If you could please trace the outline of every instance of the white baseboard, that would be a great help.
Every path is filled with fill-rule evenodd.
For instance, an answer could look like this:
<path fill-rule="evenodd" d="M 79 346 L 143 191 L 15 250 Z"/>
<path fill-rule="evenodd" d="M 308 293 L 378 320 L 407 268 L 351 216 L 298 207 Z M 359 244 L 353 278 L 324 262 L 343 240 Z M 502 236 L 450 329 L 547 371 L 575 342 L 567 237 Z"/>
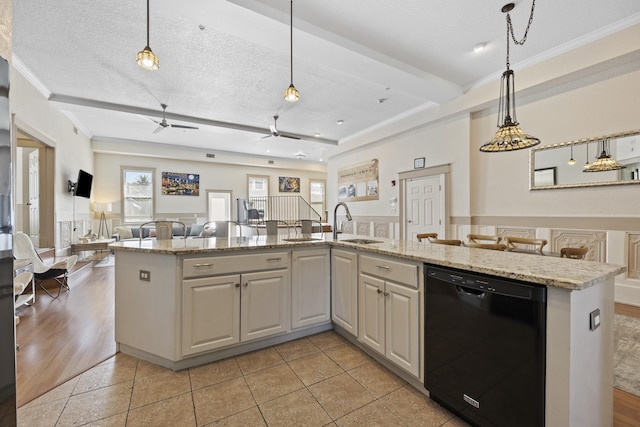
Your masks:
<path fill-rule="evenodd" d="M 627 283 L 615 283 L 615 302 L 640 307 L 640 284 L 636 285 Z"/>

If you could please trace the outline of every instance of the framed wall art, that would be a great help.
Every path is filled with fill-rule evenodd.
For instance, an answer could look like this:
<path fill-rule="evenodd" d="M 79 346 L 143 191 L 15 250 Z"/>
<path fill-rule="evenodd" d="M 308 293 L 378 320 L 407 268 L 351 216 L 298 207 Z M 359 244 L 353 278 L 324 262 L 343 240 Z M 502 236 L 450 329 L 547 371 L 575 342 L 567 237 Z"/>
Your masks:
<path fill-rule="evenodd" d="M 161 195 L 178 195 L 199 196 L 199 174 L 166 172 L 162 172 L 162 188 Z"/>
<path fill-rule="evenodd" d="M 296 177 L 279 177 L 279 192 L 285 192 L 300 193 L 300 178 Z"/>
<path fill-rule="evenodd" d="M 364 163 L 344 168 L 338 169 L 338 198 L 341 200 L 358 201 L 365 200 L 379 200 L 378 171 L 378 159 L 372 159 L 371 161 Z"/>

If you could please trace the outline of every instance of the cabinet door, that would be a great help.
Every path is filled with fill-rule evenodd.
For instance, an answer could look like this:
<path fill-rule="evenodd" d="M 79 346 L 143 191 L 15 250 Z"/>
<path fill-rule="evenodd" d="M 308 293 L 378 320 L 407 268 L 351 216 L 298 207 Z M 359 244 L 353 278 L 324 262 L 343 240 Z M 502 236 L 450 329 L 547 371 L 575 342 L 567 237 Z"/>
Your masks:
<path fill-rule="evenodd" d="M 240 333 L 240 275 L 230 275 L 210 278 L 187 280 L 183 281 L 183 312 L 182 335 L 182 354 L 187 355 L 202 352 L 237 343 L 239 342 Z"/>
<path fill-rule="evenodd" d="M 242 274 L 241 279 L 242 284 L 241 301 L 241 341 L 248 341 L 289 331 L 290 320 L 290 281 L 288 268 L 271 271 Z"/>
<path fill-rule="evenodd" d="M 359 278 L 358 310 L 359 316 L 359 340 L 381 354 L 385 356 L 385 311 L 384 306 L 385 302 L 384 293 L 384 288 L 385 284 L 383 280 L 360 273 Z"/>
<path fill-rule="evenodd" d="M 330 262 L 328 249 L 318 249 L 314 250 L 302 250 L 293 252 L 292 273 L 292 298 L 291 302 L 292 328 L 297 328 L 325 322 L 330 320 Z"/>
<path fill-rule="evenodd" d="M 358 286 L 357 253 L 338 250 L 332 250 L 331 268 L 332 310 L 332 321 L 354 336 L 357 336 L 358 326 Z"/>
<path fill-rule="evenodd" d="M 386 352 L 386 358 L 417 377 L 419 377 L 419 291 L 386 281 L 385 286 Z"/>

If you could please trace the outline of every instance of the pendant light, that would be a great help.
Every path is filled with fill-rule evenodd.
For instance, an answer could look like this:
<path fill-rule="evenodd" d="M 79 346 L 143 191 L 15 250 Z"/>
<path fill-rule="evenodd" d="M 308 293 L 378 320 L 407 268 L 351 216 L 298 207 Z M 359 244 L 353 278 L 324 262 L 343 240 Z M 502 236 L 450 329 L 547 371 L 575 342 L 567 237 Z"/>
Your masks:
<path fill-rule="evenodd" d="M 540 143 L 539 139 L 525 133 L 519 126 L 516 115 L 514 73 L 510 68 L 509 53 L 509 48 L 510 38 L 518 45 L 524 45 L 532 22 L 535 5 L 535 0 L 533 0 L 529 21 L 523 37 L 520 41 L 515 39 L 512 22 L 509 13 L 514 7 L 514 3 L 510 3 L 502 7 L 502 12 L 506 13 L 507 31 L 506 70 L 502 75 L 498 113 L 498 130 L 491 140 L 480 147 L 480 151 L 487 152 L 493 152 L 510 151 L 532 147 Z M 499 121 L 502 117 L 502 123 Z"/>
<path fill-rule="evenodd" d="M 157 56 L 153 53 L 149 45 L 149 0 L 147 0 L 147 43 L 144 49 L 138 52 L 136 56 L 136 61 L 139 66 L 144 69 L 153 71 L 159 69 L 159 60 Z"/>
<path fill-rule="evenodd" d="M 589 154 L 588 156 L 589 149 L 589 145 L 587 142 L 586 147 L 586 161 L 583 167 L 583 169 L 589 168 L 592 165 L 589 162 Z"/>
<path fill-rule="evenodd" d="M 567 164 L 572 166 L 573 165 L 576 163 L 575 159 L 573 157 L 573 145 L 570 146 L 571 152 L 571 156 L 567 163 Z"/>
<path fill-rule="evenodd" d="M 292 25 L 293 17 L 293 0 L 291 0 L 290 3 L 290 63 L 291 81 L 289 86 L 284 92 L 284 99 L 289 102 L 295 102 L 299 100 L 300 96 L 299 91 L 295 87 L 293 83 L 293 23 Z"/>
<path fill-rule="evenodd" d="M 584 168 L 582 172 L 597 172 L 610 171 L 624 169 L 625 165 L 619 164 L 616 160 L 612 158 L 610 154 L 609 143 L 609 139 L 605 139 L 598 142 L 598 149 L 601 153 L 592 164 Z"/>

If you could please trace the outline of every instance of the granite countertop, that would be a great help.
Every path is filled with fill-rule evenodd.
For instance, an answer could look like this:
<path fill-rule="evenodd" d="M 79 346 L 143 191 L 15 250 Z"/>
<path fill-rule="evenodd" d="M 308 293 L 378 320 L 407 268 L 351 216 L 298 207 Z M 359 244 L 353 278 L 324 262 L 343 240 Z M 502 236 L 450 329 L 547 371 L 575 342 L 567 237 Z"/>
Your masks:
<path fill-rule="evenodd" d="M 424 242 L 397 240 L 365 236 L 339 235 L 338 240 L 334 242 L 331 233 L 316 233 L 306 236 L 315 239 L 310 241 L 286 241 L 287 238 L 295 239 L 303 236 L 250 236 L 242 238 L 233 237 L 220 239 L 209 238 L 129 241 L 109 244 L 109 248 L 116 251 L 144 252 L 169 255 L 226 254 L 264 249 L 288 249 L 300 247 L 329 246 L 340 248 L 356 249 L 360 251 L 412 260 L 515 279 L 573 290 L 581 290 L 626 271 L 626 266 L 588 261 L 519 253 L 497 251 L 484 249 L 441 245 Z M 365 244 L 345 242 L 344 239 L 370 239 L 380 243 Z"/>

